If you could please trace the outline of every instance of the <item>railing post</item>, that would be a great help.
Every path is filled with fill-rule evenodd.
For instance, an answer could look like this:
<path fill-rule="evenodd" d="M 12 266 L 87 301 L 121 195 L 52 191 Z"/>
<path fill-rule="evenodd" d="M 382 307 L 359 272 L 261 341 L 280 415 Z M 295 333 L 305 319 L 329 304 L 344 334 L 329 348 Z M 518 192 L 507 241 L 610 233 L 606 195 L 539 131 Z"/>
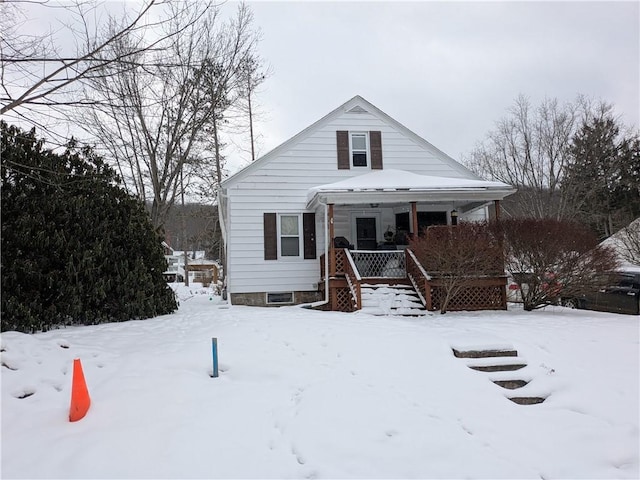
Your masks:
<path fill-rule="evenodd" d="M 334 206 L 333 204 L 329 204 L 327 205 L 328 209 L 328 217 L 327 222 L 328 220 L 329 234 L 329 239 L 331 246 L 333 246 L 334 234 L 335 236 L 334 229 Z"/>
<path fill-rule="evenodd" d="M 343 262 L 345 278 L 349 287 L 353 302 L 355 305 L 355 310 L 358 310 L 362 308 L 361 282 L 362 279 L 359 273 L 349 250 L 345 249 L 343 250 L 344 257 Z"/>
<path fill-rule="evenodd" d="M 360 282 L 356 280 L 356 294 L 357 308 L 358 310 L 362 309 L 362 303 L 361 286 Z"/>
<path fill-rule="evenodd" d="M 417 290 L 424 305 L 427 310 L 432 310 L 433 304 L 431 290 L 430 277 L 420 264 L 415 255 L 410 249 L 405 249 L 405 259 L 407 274 L 413 286 Z"/>
<path fill-rule="evenodd" d="M 425 307 L 428 311 L 432 311 L 432 306 L 431 287 L 429 282 L 425 277 L 424 281 L 425 295 L 425 303 L 426 303 Z"/>
<path fill-rule="evenodd" d="M 500 286 L 501 302 L 501 309 L 506 310 L 507 310 L 507 298 L 506 287 L 506 283 Z"/>

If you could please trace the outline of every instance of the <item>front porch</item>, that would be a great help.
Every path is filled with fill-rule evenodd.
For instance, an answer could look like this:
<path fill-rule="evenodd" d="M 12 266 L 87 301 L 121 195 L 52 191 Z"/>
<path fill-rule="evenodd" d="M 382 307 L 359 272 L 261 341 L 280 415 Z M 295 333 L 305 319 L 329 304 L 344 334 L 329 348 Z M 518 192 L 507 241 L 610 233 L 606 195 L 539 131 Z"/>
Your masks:
<path fill-rule="evenodd" d="M 328 282 L 329 294 L 329 309 L 333 311 L 354 312 L 363 308 L 363 285 L 403 285 L 411 287 L 416 293 L 425 311 L 434 311 L 440 309 L 443 296 L 442 279 L 435 275 L 430 275 L 423 267 L 409 248 L 392 251 L 362 251 L 345 248 L 330 248 L 328 262 L 329 269 L 328 276 L 325 267 L 326 263 L 324 253 L 320 259 L 322 281 L 320 287 L 323 294 Z M 447 309 L 451 311 L 497 309 L 507 310 L 506 276 L 496 276 L 471 279 L 466 282 L 466 287 L 451 300 Z"/>
<path fill-rule="evenodd" d="M 382 170 L 348 178 L 332 184 L 323 185 L 309 189 L 307 208 L 319 213 L 324 211 L 325 253 L 321 255 L 321 291 L 328 295 L 330 310 L 350 312 L 363 309 L 362 285 L 404 285 L 413 288 L 426 311 L 440 310 L 444 297 L 444 278 L 451 278 L 451 274 L 426 271 L 409 247 L 410 239 L 423 235 L 427 228 L 451 228 L 457 225 L 459 217 L 471 221 L 500 217 L 500 200 L 514 192 L 514 188 L 504 183 L 464 178 L 431 177 L 398 170 Z M 447 310 L 506 309 L 506 276 L 472 276 L 464 279 L 464 288 L 449 302 Z"/>

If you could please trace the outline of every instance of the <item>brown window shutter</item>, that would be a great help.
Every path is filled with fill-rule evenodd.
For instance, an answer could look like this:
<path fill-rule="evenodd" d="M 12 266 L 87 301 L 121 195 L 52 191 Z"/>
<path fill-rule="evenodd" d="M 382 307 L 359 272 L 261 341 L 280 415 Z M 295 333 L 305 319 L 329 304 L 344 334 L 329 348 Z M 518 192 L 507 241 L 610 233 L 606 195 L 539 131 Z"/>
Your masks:
<path fill-rule="evenodd" d="M 303 224 L 304 246 L 304 259 L 316 259 L 316 236 L 315 213 L 303 213 Z"/>
<path fill-rule="evenodd" d="M 276 213 L 263 213 L 264 229 L 264 260 L 277 260 L 277 220 Z"/>
<path fill-rule="evenodd" d="M 337 153 L 338 169 L 350 169 L 349 146 L 349 136 L 348 131 L 336 131 L 337 149 Z"/>
<path fill-rule="evenodd" d="M 371 163 L 371 169 L 383 169 L 382 149 L 381 140 L 381 131 L 370 131 L 369 134 L 370 141 Z"/>

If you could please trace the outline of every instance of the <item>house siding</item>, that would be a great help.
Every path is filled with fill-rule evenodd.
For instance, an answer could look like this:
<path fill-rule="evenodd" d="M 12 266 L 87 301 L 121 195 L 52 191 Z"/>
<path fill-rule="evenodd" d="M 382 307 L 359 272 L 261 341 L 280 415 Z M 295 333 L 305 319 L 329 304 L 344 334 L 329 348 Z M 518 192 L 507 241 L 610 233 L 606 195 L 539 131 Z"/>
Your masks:
<path fill-rule="evenodd" d="M 229 293 L 244 293 L 298 291 L 316 291 L 319 278 L 319 259 L 325 248 L 324 212 L 316 211 L 316 259 L 305 260 L 301 257 L 294 259 L 264 260 L 263 213 L 305 213 L 308 189 L 372 171 L 369 166 L 339 171 L 337 163 L 336 131 L 381 131 L 383 168 L 405 170 L 425 175 L 465 178 L 477 178 L 445 160 L 441 152 L 426 147 L 371 113 L 343 113 L 330 119 L 261 166 L 244 175 L 243 179 L 229 186 L 226 193 L 229 199 L 227 224 L 228 288 Z M 334 227 L 336 236 L 345 236 L 354 244 L 350 224 L 350 210 L 341 209 L 336 213 Z M 379 231 L 384 232 L 388 225 L 395 225 L 393 209 L 382 209 Z"/>
<path fill-rule="evenodd" d="M 239 293 L 293 291 L 311 291 L 317 289 L 318 276 L 318 259 L 289 258 L 272 260 L 264 260 L 264 245 L 263 214 L 273 212 L 298 214 L 304 212 L 305 200 L 301 204 L 299 197 L 295 200 L 265 202 L 264 199 L 271 195 L 269 189 L 264 189 L 230 191 L 230 216 L 232 220 L 228 228 L 228 292 Z"/>

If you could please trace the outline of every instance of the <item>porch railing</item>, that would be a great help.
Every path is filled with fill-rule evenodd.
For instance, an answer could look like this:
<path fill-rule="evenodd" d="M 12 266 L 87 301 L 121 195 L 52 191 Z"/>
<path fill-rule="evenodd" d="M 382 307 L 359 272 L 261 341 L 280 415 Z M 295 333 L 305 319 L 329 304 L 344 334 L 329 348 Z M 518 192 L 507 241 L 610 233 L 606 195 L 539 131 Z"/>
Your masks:
<path fill-rule="evenodd" d="M 406 267 L 405 254 L 402 250 L 392 251 L 331 249 L 329 253 L 329 276 L 332 277 L 344 274 L 347 270 L 347 254 L 353 263 L 352 269 L 358 272 L 361 278 L 384 278 L 399 279 L 406 278 Z M 325 273 L 324 253 L 320 258 L 320 262 L 321 278 L 325 278 Z"/>
<path fill-rule="evenodd" d="M 362 308 L 361 282 L 371 279 L 371 283 L 381 283 L 388 279 L 396 283 L 410 283 L 418 294 L 427 311 L 440 310 L 445 290 L 444 278 L 436 272 L 427 273 L 411 249 L 392 251 L 371 251 L 340 249 L 331 249 L 329 253 L 329 277 L 333 283 L 330 287 L 332 309 L 340 311 L 355 311 Z M 506 279 L 502 274 L 493 276 L 478 276 L 467 280 L 463 289 L 451 299 L 448 310 L 506 309 Z M 321 256 L 321 270 L 323 280 L 326 274 L 324 270 L 324 256 Z"/>
<path fill-rule="evenodd" d="M 412 251 L 409 249 L 405 249 L 406 261 L 406 275 L 407 277 L 418 294 L 423 304 L 427 310 L 432 310 L 432 305 L 431 287 L 430 282 L 431 278 L 419 262 Z"/>
<path fill-rule="evenodd" d="M 373 250 L 371 251 L 363 250 L 348 251 L 352 257 L 356 268 L 362 278 L 389 278 L 393 279 L 406 278 L 405 253 L 400 250 L 379 251 Z"/>
<path fill-rule="evenodd" d="M 351 294 L 352 306 L 353 311 L 361 309 L 362 307 L 361 284 L 362 278 L 358 271 L 353 258 L 349 249 L 344 251 L 345 256 L 344 267 L 345 278 Z"/>
<path fill-rule="evenodd" d="M 331 278 L 336 276 L 344 274 L 345 249 L 334 248 L 329 250 L 329 254 L 328 265 L 329 269 L 328 276 Z M 321 279 L 324 279 L 327 274 L 325 271 L 325 254 L 323 253 L 320 257 L 320 265 Z"/>

